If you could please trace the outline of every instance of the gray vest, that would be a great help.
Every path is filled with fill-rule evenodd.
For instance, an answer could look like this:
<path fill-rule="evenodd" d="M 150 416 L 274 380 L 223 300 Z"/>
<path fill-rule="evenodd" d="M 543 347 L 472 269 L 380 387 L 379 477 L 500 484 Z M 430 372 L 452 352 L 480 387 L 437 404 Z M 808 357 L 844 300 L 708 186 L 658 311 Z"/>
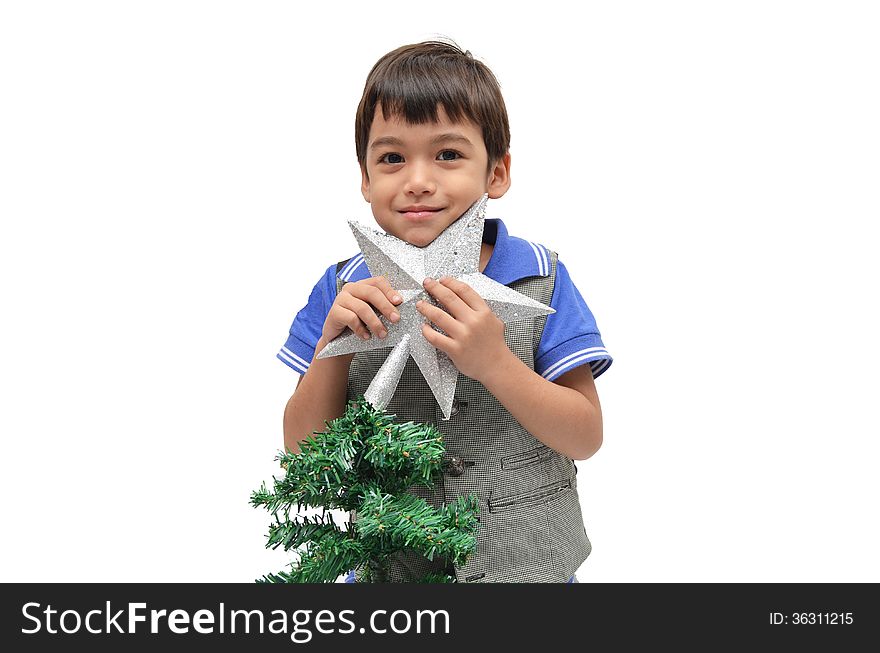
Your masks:
<path fill-rule="evenodd" d="M 433 562 L 408 550 L 394 556 L 390 572 L 392 582 L 409 582 L 431 571 L 453 573 L 459 582 L 567 582 L 592 551 L 584 526 L 576 486 L 576 467 L 571 459 L 548 447 L 523 428 L 483 385 L 459 373 L 451 417 L 444 422 L 440 408 L 414 361 L 409 358 L 396 391 L 386 409 L 401 421 L 427 422 L 435 424 L 443 434 L 446 453 L 443 476 L 433 488 L 414 487 L 409 491 L 437 507 L 472 492 L 479 498 L 480 519 L 476 550 L 465 565 L 456 568 L 437 557 Z M 509 347 L 531 370 L 546 318 L 546 316 L 505 325 L 505 339 Z M 391 349 L 381 349 L 356 354 L 351 365 L 347 393 L 348 400 L 364 394 Z M 509 287 L 549 306 L 555 281 L 557 254 L 551 251 L 551 273 L 549 277 L 533 276 L 513 283 Z M 337 290 L 345 283 L 337 278 Z"/>

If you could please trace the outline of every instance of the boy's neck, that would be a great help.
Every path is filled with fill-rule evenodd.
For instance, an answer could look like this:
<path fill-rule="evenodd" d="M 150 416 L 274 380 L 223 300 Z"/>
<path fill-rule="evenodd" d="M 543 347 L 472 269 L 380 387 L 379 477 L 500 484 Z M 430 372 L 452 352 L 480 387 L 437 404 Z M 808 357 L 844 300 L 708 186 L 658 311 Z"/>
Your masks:
<path fill-rule="evenodd" d="M 494 249 L 494 245 L 489 243 L 483 242 L 481 246 L 480 256 L 479 261 L 479 271 L 482 273 L 485 269 L 492 255 Z"/>

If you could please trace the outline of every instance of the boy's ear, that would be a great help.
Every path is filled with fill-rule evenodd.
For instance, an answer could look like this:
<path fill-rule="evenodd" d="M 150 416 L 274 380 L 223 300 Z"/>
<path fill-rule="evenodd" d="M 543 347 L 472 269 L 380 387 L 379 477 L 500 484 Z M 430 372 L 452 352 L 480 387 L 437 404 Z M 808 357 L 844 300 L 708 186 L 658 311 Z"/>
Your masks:
<path fill-rule="evenodd" d="M 493 199 L 497 199 L 503 196 L 510 187 L 511 183 L 510 171 L 511 161 L 511 157 L 508 151 L 494 164 L 489 173 L 487 188 L 489 198 Z"/>
<path fill-rule="evenodd" d="M 362 177 L 361 191 L 364 198 L 367 203 L 370 203 L 370 184 L 368 176 L 366 169 L 362 165 L 361 169 Z"/>

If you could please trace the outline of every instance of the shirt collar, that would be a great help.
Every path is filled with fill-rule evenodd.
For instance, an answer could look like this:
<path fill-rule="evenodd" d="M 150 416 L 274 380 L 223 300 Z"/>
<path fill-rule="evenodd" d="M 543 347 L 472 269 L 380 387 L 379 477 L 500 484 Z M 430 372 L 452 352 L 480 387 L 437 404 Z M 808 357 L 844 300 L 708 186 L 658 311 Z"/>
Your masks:
<path fill-rule="evenodd" d="M 506 227 L 501 219 L 487 219 L 484 225 L 483 242 L 494 243 L 493 253 L 484 271 L 485 275 L 505 285 L 533 276 L 550 276 L 550 258 L 548 250 L 542 245 L 509 235 Z"/>
<path fill-rule="evenodd" d="M 544 246 L 509 235 L 506 227 L 501 219 L 485 219 L 482 242 L 494 244 L 493 252 L 484 272 L 485 275 L 504 285 L 508 285 L 525 278 L 535 276 L 550 276 L 550 261 L 549 252 Z M 370 276 L 361 254 L 357 254 L 339 269 L 336 276 L 344 281 L 358 281 Z"/>

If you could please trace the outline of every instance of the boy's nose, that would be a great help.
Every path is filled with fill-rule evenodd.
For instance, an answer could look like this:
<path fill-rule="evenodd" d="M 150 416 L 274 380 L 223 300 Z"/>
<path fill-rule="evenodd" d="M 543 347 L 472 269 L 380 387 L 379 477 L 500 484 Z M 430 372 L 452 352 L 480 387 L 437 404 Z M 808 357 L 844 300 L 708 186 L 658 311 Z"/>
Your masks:
<path fill-rule="evenodd" d="M 430 166 L 416 163 L 410 165 L 404 191 L 410 194 L 433 194 L 436 190 L 436 184 L 430 172 Z"/>

